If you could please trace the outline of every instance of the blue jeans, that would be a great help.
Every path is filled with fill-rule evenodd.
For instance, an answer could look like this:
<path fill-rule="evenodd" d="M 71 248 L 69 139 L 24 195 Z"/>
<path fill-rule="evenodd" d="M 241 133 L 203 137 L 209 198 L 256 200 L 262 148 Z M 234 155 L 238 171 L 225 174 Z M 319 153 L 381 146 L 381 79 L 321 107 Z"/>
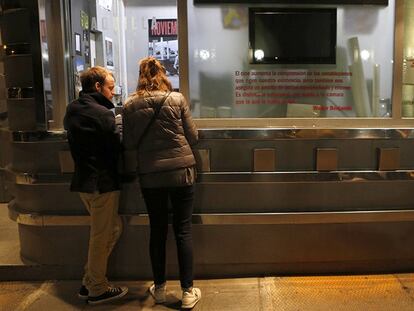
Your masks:
<path fill-rule="evenodd" d="M 150 234 L 150 255 L 155 285 L 163 284 L 166 280 L 166 244 L 168 229 L 168 200 L 171 201 L 173 220 L 173 226 L 177 248 L 181 287 L 188 288 L 193 286 L 193 259 L 192 236 L 191 230 L 194 194 L 194 186 L 186 186 L 182 187 L 148 188 L 141 188 L 149 216 L 151 233 Z"/>

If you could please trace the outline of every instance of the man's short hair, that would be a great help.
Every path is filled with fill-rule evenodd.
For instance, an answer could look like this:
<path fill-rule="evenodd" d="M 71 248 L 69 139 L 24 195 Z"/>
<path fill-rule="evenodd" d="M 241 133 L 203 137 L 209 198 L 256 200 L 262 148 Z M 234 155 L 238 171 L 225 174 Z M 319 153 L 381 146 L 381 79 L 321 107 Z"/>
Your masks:
<path fill-rule="evenodd" d="M 82 91 L 89 93 L 95 92 L 97 91 L 95 87 L 96 82 L 98 82 L 102 85 L 103 85 L 107 76 L 107 75 L 111 75 L 113 78 L 113 76 L 112 72 L 111 72 L 105 68 L 100 66 L 96 66 L 88 69 L 81 73 L 80 78 L 82 87 Z"/>

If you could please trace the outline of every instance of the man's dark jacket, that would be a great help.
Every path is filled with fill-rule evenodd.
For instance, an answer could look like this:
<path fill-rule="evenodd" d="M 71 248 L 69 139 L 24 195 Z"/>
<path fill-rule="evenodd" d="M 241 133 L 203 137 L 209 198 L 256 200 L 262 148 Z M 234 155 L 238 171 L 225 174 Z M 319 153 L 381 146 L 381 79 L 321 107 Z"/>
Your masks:
<path fill-rule="evenodd" d="M 64 126 L 67 131 L 68 140 L 75 165 L 75 171 L 72 180 L 71 187 L 71 191 L 91 193 L 97 191 L 101 193 L 109 192 L 119 190 L 119 176 L 117 170 L 121 147 L 119 132 L 115 123 L 114 113 L 109 109 L 115 108 L 112 102 L 100 93 L 81 93 L 79 98 L 68 105 L 64 121 Z"/>

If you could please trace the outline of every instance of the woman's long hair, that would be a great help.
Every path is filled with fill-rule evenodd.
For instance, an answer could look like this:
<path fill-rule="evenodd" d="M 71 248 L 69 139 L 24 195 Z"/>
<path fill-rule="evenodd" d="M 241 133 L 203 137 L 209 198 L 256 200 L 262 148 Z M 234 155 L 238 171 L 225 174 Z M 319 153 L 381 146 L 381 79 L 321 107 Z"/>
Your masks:
<path fill-rule="evenodd" d="M 165 69 L 161 63 L 154 57 L 148 57 L 142 59 L 139 63 L 139 71 L 138 84 L 136 90 L 136 94 L 139 96 L 144 96 L 144 94 L 154 91 L 160 90 L 163 91 L 172 91 L 172 86 L 166 75 Z"/>

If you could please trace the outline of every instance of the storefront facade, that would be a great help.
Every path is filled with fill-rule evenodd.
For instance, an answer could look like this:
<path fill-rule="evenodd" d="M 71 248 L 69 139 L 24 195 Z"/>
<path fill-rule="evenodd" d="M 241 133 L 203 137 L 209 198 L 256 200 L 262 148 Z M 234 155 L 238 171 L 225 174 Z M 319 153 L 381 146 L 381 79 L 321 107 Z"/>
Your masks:
<path fill-rule="evenodd" d="M 199 173 L 194 220 L 196 273 L 201 276 L 406 270 L 414 268 L 414 255 L 410 249 L 414 227 L 414 200 L 411 195 L 414 185 L 414 122 L 414 40 L 414 1 L 282 1 L 204 1 L 200 0 L 116 1 L 22 1 L 3 2 L 2 29 L 5 97 L 9 127 L 2 129 L 3 142 L 11 151 L 2 171 L 14 197 L 9 206 L 10 214 L 19 224 L 22 256 L 38 264 L 64 266 L 68 277 L 79 274 L 86 252 L 88 218 L 77 195 L 68 191 L 72 166 L 62 122 L 66 105 L 79 91 L 78 74 L 89 66 L 101 65 L 113 70 L 117 83 L 116 105 L 119 112 L 128 94 L 135 90 L 139 58 L 153 54 L 163 62 L 173 83 L 187 98 L 200 131 L 201 142 L 195 148 Z M 114 256 L 113 275 L 149 277 L 147 218 L 137 183 L 124 184 L 120 207 L 126 229 Z M 38 8 L 38 16 L 27 14 L 33 7 Z M 10 27 L 18 18 L 22 27 Z"/>

